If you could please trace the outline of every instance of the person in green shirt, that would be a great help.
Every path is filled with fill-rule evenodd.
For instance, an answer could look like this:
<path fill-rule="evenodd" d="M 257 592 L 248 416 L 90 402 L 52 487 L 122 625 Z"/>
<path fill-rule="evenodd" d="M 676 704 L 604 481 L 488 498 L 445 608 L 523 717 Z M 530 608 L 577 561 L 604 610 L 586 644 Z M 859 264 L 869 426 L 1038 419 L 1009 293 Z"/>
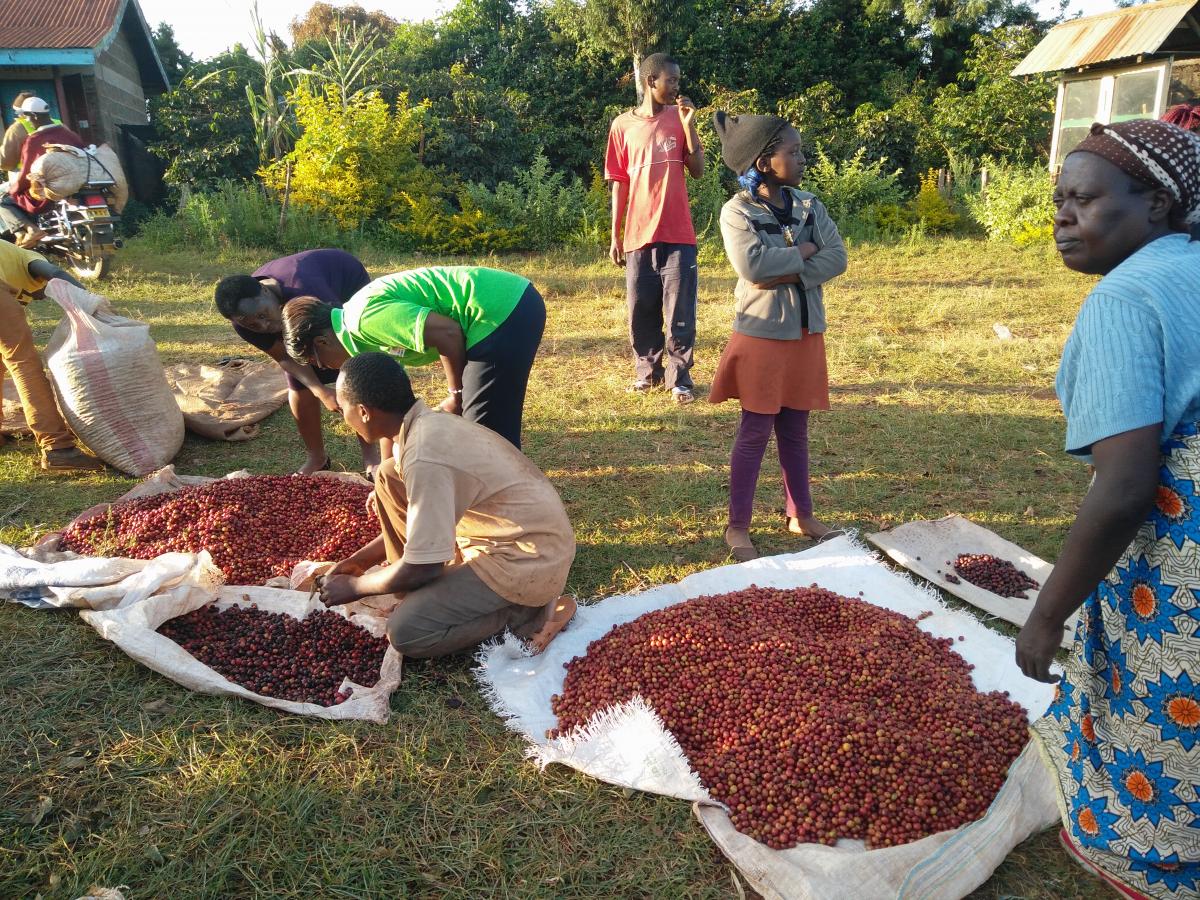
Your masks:
<path fill-rule="evenodd" d="M 543 298 L 528 279 L 507 271 L 475 266 L 437 266 L 402 271 L 376 279 L 354 295 L 339 309 L 312 297 L 295 298 L 283 308 L 283 338 L 286 351 L 295 360 L 328 369 L 339 369 L 348 358 L 367 352 L 387 352 L 406 367 L 427 365 L 440 360 L 446 376 L 449 396 L 439 407 L 489 428 L 520 448 L 522 413 L 529 375 L 544 330 L 546 314 Z"/>

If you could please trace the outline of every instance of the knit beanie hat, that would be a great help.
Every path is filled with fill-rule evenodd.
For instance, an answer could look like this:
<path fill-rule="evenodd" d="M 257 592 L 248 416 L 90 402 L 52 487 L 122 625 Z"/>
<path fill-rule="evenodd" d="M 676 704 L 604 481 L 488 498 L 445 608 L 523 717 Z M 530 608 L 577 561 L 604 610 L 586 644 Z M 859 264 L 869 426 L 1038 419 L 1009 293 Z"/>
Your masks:
<path fill-rule="evenodd" d="M 718 110 L 713 114 L 713 124 L 721 144 L 721 156 L 726 165 L 739 175 L 745 173 L 763 153 L 778 135 L 789 123 L 780 117 L 767 115 L 748 115 L 734 116 Z"/>

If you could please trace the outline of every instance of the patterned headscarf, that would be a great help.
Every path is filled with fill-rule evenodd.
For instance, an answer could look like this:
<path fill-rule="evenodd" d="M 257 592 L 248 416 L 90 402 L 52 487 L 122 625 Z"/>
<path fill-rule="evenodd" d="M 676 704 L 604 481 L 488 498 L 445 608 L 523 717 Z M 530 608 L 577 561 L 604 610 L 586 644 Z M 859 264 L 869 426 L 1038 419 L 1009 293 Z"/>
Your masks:
<path fill-rule="evenodd" d="M 1088 152 L 1104 158 L 1133 178 L 1150 186 L 1167 189 L 1183 211 L 1187 225 L 1200 224 L 1200 137 L 1173 124 L 1151 119 L 1139 119 L 1108 125 L 1093 123 L 1089 134 L 1071 153 Z"/>

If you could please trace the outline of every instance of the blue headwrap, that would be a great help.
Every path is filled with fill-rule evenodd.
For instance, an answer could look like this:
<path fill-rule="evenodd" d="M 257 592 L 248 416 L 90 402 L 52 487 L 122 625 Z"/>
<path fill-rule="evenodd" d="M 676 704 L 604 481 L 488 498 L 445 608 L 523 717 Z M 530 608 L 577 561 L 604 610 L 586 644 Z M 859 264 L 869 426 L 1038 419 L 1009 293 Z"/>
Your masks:
<path fill-rule="evenodd" d="M 752 164 L 746 171 L 746 172 L 738 177 L 738 182 L 741 187 L 752 194 L 756 193 L 758 188 L 764 183 L 764 176 L 762 172 L 757 169 L 756 165 Z"/>

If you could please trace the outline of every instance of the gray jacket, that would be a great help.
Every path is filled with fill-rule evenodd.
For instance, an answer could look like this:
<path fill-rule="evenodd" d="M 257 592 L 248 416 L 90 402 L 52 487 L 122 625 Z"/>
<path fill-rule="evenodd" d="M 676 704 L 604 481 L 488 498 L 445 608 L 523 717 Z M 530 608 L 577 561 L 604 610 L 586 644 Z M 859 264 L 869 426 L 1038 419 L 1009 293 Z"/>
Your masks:
<path fill-rule="evenodd" d="M 847 270 L 847 252 L 836 226 L 824 206 L 813 194 L 792 188 L 784 188 L 793 194 L 793 224 L 782 226 L 768 207 L 745 191 L 739 192 L 722 207 L 720 225 L 726 254 L 739 277 L 735 290 L 735 331 L 751 336 L 784 340 L 799 339 L 802 335 L 800 302 L 807 303 L 809 332 L 818 333 L 827 330 L 822 285 Z M 754 285 L 787 274 L 799 274 L 801 283 L 784 285 L 769 289 L 759 289 Z M 806 261 L 795 247 L 803 242 L 812 242 L 821 249 Z"/>

